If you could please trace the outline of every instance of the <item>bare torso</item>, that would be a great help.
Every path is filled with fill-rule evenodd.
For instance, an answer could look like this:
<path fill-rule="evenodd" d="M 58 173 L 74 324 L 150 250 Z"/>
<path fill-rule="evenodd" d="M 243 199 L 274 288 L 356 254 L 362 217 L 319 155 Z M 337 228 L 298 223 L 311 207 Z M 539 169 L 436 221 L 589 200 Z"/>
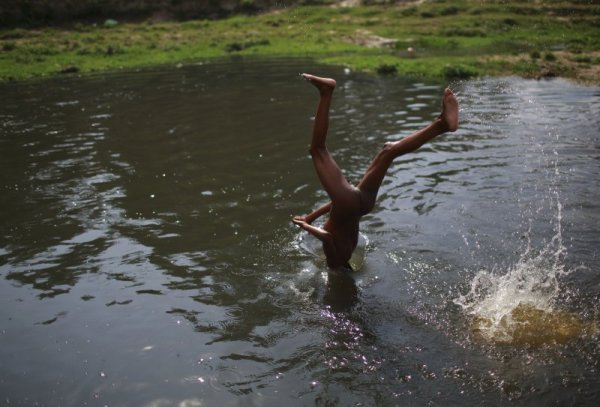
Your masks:
<path fill-rule="evenodd" d="M 334 250 L 330 249 L 327 244 L 322 245 L 327 259 L 328 266 L 334 268 L 347 266 L 353 252 L 357 245 L 358 241 L 360 213 L 360 206 L 352 207 L 345 206 L 341 208 L 333 204 L 331 209 L 330 216 L 322 228 L 332 235 L 333 239 Z"/>

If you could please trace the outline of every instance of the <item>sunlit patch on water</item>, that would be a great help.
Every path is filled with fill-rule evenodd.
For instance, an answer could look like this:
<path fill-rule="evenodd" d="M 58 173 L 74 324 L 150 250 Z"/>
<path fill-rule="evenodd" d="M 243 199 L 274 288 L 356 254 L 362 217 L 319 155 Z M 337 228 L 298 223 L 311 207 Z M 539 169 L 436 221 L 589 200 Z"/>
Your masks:
<path fill-rule="evenodd" d="M 364 373 L 371 373 L 376 371 L 382 363 L 382 360 L 365 352 L 364 345 L 365 337 L 365 333 L 362 327 L 357 323 L 342 313 L 334 313 L 329 307 L 321 311 L 321 316 L 330 322 L 329 337 L 325 343 L 324 363 L 329 369 L 336 370 L 342 370 L 346 369 L 350 366 L 358 367 Z"/>

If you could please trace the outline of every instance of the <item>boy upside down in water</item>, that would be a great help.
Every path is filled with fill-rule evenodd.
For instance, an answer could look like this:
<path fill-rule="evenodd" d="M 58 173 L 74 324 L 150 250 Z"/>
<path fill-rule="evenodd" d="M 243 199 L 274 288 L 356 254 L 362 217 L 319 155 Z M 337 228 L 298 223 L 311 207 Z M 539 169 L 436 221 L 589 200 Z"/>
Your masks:
<path fill-rule="evenodd" d="M 325 143 L 329 124 L 329 111 L 336 80 L 329 78 L 322 78 L 307 74 L 300 75 L 318 89 L 320 96 L 314 123 L 311 145 L 309 150 L 318 176 L 331 201 L 307 215 L 293 217 L 293 222 L 317 238 L 322 242 L 328 266 L 332 268 L 349 267 L 349 261 L 358 241 L 359 219 L 373 209 L 380 186 L 387 171 L 393 160 L 397 157 L 414 151 L 435 137 L 447 132 L 454 132 L 458 127 L 458 101 L 450 89 L 445 89 L 442 99 L 442 111 L 439 117 L 426 127 L 398 141 L 385 143 L 384 147 L 375 157 L 357 186 L 353 186 L 346 180 L 338 166 L 327 150 Z M 312 225 L 313 221 L 329 212 L 329 218 L 321 228 Z"/>

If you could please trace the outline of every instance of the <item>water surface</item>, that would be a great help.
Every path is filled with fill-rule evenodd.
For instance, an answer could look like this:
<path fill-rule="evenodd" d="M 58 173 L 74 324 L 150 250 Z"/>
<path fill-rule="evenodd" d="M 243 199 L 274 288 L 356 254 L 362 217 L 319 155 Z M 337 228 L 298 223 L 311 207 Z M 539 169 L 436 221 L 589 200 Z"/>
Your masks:
<path fill-rule="evenodd" d="M 387 177 L 374 212 L 363 219 L 362 232 L 367 242 L 363 268 L 350 275 L 328 272 L 314 243 L 290 223 L 291 215 L 306 213 L 327 199 L 315 176 L 307 151 L 317 92 L 296 75 L 300 70 L 337 77 L 328 146 L 350 181 L 358 180 L 378 148 L 421 127 L 438 115 L 443 83 L 353 73 L 300 60 L 235 62 L 0 85 L 0 145 L 2 169 L 0 207 L 0 393 L 7 403 L 19 405 L 262 405 L 381 404 L 385 405 L 562 404 L 595 405 L 600 395 L 598 332 L 600 282 L 598 260 L 600 237 L 600 89 L 557 80 L 487 79 L 451 84 L 461 103 L 461 129 L 395 162 Z M 541 343 L 513 340 L 503 331 L 478 332 L 475 322 L 485 317 L 496 326 L 521 302 L 553 315 L 569 314 L 584 327 L 563 341 L 551 336 Z"/>

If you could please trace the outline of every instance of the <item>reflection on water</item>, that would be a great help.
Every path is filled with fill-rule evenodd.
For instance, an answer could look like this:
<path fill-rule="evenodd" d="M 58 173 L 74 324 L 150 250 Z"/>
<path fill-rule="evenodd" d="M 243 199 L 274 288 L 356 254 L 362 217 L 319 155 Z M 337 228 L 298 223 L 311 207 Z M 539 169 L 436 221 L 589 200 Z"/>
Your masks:
<path fill-rule="evenodd" d="M 299 405 L 316 404 L 509 404 L 513 401 L 586 405 L 599 398 L 597 369 L 600 278 L 596 258 L 600 240 L 598 163 L 600 159 L 600 90 L 559 81 L 538 82 L 515 79 L 490 79 L 452 84 L 461 102 L 462 129 L 443 137 L 414 154 L 397 160 L 384 183 L 375 211 L 363 220 L 363 266 L 350 275 L 328 271 L 306 238 L 290 222 L 291 216 L 309 211 L 326 200 L 306 151 L 316 99 L 313 89 L 297 78 L 297 71 L 310 71 L 339 78 L 331 118 L 330 149 L 350 180 L 357 182 L 377 149 L 431 121 L 439 112 L 439 100 L 444 84 L 355 74 L 297 59 L 230 63 L 2 85 L 0 149 L 2 155 L 0 263 L 0 360 L 3 367 L 0 391 L 9 403 L 166 405 L 181 404 Z"/>

